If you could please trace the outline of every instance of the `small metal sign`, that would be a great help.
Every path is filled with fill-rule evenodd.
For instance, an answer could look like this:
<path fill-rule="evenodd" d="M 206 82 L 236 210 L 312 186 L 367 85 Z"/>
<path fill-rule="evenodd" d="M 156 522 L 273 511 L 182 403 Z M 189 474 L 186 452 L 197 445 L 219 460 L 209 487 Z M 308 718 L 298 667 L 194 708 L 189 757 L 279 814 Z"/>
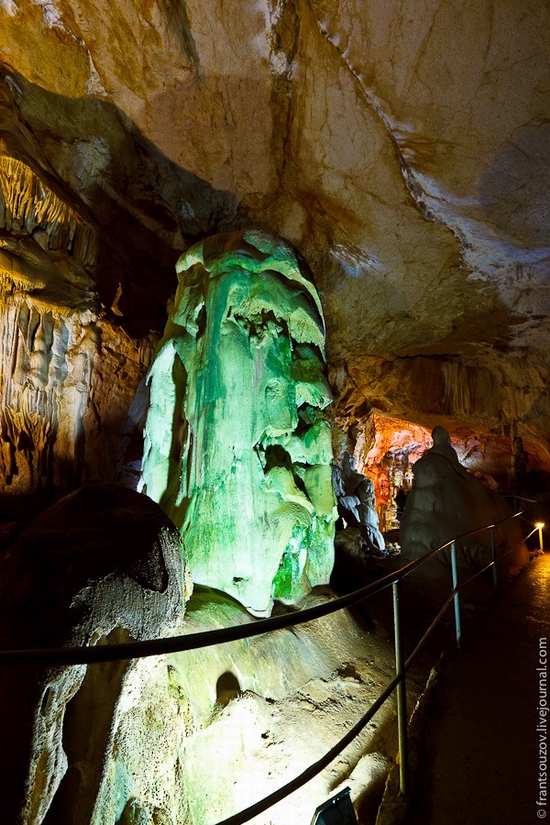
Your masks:
<path fill-rule="evenodd" d="M 357 820 L 350 795 L 350 787 L 343 790 L 317 808 L 313 817 L 311 825 L 357 825 Z"/>

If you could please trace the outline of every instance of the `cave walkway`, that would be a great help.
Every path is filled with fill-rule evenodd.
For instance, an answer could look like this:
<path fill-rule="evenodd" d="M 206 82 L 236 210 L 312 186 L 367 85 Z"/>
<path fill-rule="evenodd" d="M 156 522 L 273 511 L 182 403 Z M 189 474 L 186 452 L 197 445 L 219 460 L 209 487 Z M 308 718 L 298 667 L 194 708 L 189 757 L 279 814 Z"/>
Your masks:
<path fill-rule="evenodd" d="M 428 707 L 428 719 L 422 734 L 422 753 L 419 774 L 405 825 L 520 825 L 550 820 L 550 788 L 543 782 L 539 785 L 539 743 L 543 759 L 550 736 L 550 717 L 544 715 L 550 699 L 547 695 L 544 669 L 538 670 L 546 661 L 545 652 L 550 646 L 550 552 L 535 558 L 514 583 L 503 588 L 481 621 L 467 635 L 463 650 L 455 655 L 444 670 L 436 692 L 435 707 Z"/>

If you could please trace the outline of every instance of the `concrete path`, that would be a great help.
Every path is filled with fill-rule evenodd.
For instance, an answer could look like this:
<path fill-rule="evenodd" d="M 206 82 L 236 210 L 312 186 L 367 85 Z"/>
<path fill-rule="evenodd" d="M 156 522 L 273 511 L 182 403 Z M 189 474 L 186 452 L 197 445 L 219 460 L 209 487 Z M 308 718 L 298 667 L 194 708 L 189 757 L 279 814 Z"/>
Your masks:
<path fill-rule="evenodd" d="M 478 625 L 467 632 L 463 650 L 456 654 L 446 670 L 437 694 L 437 707 L 432 711 L 423 736 L 422 775 L 406 821 L 407 825 L 527 825 L 547 820 L 550 825 L 550 790 L 544 771 L 539 788 L 539 741 L 543 758 L 550 743 L 550 716 L 545 716 L 545 708 L 550 706 L 543 670 L 537 670 L 550 654 L 550 553 L 535 559 L 513 584 L 505 587 Z"/>

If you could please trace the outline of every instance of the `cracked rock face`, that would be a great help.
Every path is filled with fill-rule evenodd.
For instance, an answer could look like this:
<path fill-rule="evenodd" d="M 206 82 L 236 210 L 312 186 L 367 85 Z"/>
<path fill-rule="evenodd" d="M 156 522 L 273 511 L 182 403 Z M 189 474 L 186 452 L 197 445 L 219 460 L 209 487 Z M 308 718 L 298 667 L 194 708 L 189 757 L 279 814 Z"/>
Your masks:
<path fill-rule="evenodd" d="M 258 225 L 284 236 L 304 254 L 314 272 L 327 319 L 329 365 L 341 412 L 352 417 L 375 409 L 432 426 L 462 424 L 501 434 L 511 427 L 548 461 L 549 264 L 548 9 L 543 3 L 480 4 L 470 0 L 374 2 L 339 0 L 244 3 L 223 8 L 208 2 L 93 3 L 88 0 L 56 0 L 49 3 L 3 0 L 0 11 L 4 39 L 0 51 L 5 107 L 20 133 L 24 125 L 27 166 L 40 154 L 40 175 L 56 179 L 69 199 L 94 226 L 101 252 L 93 276 L 103 321 L 109 329 L 109 351 L 128 352 L 125 334 L 135 341 L 163 328 L 165 302 L 175 289 L 174 261 L 191 243 L 214 233 Z M 49 264 L 43 258 L 48 225 L 8 232 L 1 250 L 1 271 L 29 290 L 29 269 L 38 264 L 44 282 L 62 265 L 49 245 Z M 102 414 L 109 415 L 108 386 L 100 389 L 90 412 L 99 444 Z M 135 387 L 144 371 L 125 353 L 121 385 Z M 82 289 L 86 279 L 72 260 L 71 290 Z M 129 405 L 130 393 L 107 428 L 119 426 Z M 79 329 L 65 334 L 78 343 Z"/>

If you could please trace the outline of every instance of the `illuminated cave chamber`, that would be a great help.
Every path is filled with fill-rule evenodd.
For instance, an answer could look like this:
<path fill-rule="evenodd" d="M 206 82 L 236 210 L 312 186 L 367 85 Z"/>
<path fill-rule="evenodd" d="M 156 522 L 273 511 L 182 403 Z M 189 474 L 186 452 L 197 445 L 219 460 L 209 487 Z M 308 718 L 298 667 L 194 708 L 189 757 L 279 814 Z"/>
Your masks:
<path fill-rule="evenodd" d="M 279 610 L 322 602 L 335 596 L 326 584 L 332 568 L 335 503 L 331 482 L 330 422 L 324 411 L 331 397 L 323 369 L 324 325 L 317 295 L 287 243 L 261 231 L 217 237 L 191 250 L 182 262 L 183 284 L 150 377 L 151 390 L 143 479 L 182 530 L 184 543 L 157 503 L 125 488 L 90 484 L 58 501 L 10 543 L 2 559 L 1 644 L 8 648 L 99 644 L 216 629 L 248 623 L 251 611 L 268 613 L 276 596 Z M 22 692 L 8 671 L 0 681 L 1 704 L 16 711 L 2 718 L 1 756 L 13 775 L 3 801 L 11 819 L 29 825 L 137 825 L 143 821 L 187 825 L 222 820 L 280 787 L 322 756 L 377 696 L 378 686 L 370 679 L 377 662 L 391 663 L 392 655 L 382 639 L 370 639 L 348 612 L 341 612 L 322 622 L 209 648 L 111 665 L 39 668 Z M 268 814 L 269 821 L 309 821 L 317 805 L 343 783 L 353 782 L 356 805 L 379 797 L 395 743 L 379 748 L 377 727 L 393 719 L 390 705 L 334 764 Z M 211 541 L 202 568 L 195 555 L 195 590 L 191 598 L 184 562 L 210 529 Z M 233 530 L 238 515 L 249 530 L 253 554 L 239 558 Z M 198 501 L 186 525 L 188 493 L 198 492 Z M 226 498 L 208 502 L 215 481 Z M 223 401 L 228 395 L 236 406 L 228 421 Z M 240 379 L 240 393 L 221 379 Z M 15 749 L 10 746 L 21 727 L 26 731 Z M 36 624 L 37 605 L 43 606 L 46 619 Z M 51 582 L 41 571 L 52 559 Z M 217 426 L 223 438 L 207 442 Z M 278 527 L 281 543 L 268 542 Z M 216 350 L 234 357 L 211 359 Z M 224 518 L 212 525 L 213 513 Z"/>
<path fill-rule="evenodd" d="M 413 481 L 412 468 L 415 462 L 431 444 L 431 431 L 426 427 L 373 412 L 366 421 L 359 422 L 353 429 L 357 432 L 354 453 L 358 469 L 373 480 L 380 528 L 384 533 L 398 528 L 396 496 L 401 488 L 408 494 Z"/>
<path fill-rule="evenodd" d="M 23 3 L 0 2 L 0 347 L 0 535 L 3 564 L 32 512 L 74 491 L 86 478 L 135 486 L 143 451 L 143 408 L 135 393 L 147 373 L 171 311 L 177 257 L 213 236 L 254 227 L 286 239 L 311 265 L 326 322 L 329 383 L 360 469 L 373 478 L 384 529 L 395 524 L 391 491 L 409 479 L 434 425 L 446 427 L 462 463 L 501 487 L 537 498 L 550 469 L 550 339 L 548 146 L 550 125 L 545 4 L 500 3 L 484 15 L 478 3 L 416 4 L 412 26 L 407 2 L 216 3 L 198 2 L 97 3 L 89 0 Z M 8 729 L 0 738 L 3 790 L 19 807 L 0 821 L 42 825 L 213 825 L 277 788 L 325 753 L 372 702 L 392 671 L 391 624 L 374 634 L 345 612 L 317 624 L 199 651 L 97 672 L 101 736 L 89 737 L 94 677 L 61 671 L 18 674 L 1 716 Z M 259 602 L 246 591 L 254 566 L 244 553 L 233 572 L 229 553 L 214 577 L 199 558 L 200 538 L 189 531 L 199 581 L 174 631 L 192 632 L 254 621 L 249 612 L 289 611 L 335 594 L 322 584 L 328 575 L 330 519 L 325 520 L 316 555 L 305 557 L 286 517 L 294 509 L 302 536 L 313 529 L 314 516 L 331 512 L 331 490 L 309 483 L 325 459 L 300 460 L 294 438 L 318 425 L 323 403 L 302 405 L 285 445 L 280 431 L 251 438 L 253 465 L 268 497 L 285 499 L 281 546 L 265 565 Z M 27 646 L 31 630 L 46 645 L 56 607 L 67 606 L 66 642 L 75 628 L 90 640 L 82 612 L 106 592 L 100 558 L 116 562 L 119 532 L 114 531 L 112 553 L 81 552 L 82 586 L 75 587 L 68 562 L 58 576 L 40 571 L 54 551 L 42 538 L 27 547 L 21 590 L 2 583 L 5 645 Z M 347 781 L 359 806 L 395 758 L 391 708 L 386 708 L 364 737 L 319 777 L 253 825 L 309 823 L 316 807 Z M 252 322 L 240 304 L 225 325 L 256 340 L 272 362 L 289 354 L 277 332 L 289 322 L 270 309 Z M 155 583 L 154 559 L 141 547 L 138 567 L 124 567 L 142 606 L 160 634 L 166 617 L 144 607 Z M 370 411 L 398 420 L 386 444 L 376 448 Z M 169 460 L 181 461 L 187 421 L 170 421 Z M 79 776 L 86 780 L 86 808 L 62 811 Z M 162 487 L 159 497 L 177 517 L 179 489 Z M 427 431 L 411 433 L 415 451 L 395 438 L 411 424 Z M 171 378 L 185 379 L 186 365 L 174 358 Z M 277 381 L 264 399 L 280 408 Z M 312 341 L 299 340 L 294 352 L 304 354 Z M 325 489 L 324 501 L 313 502 L 312 489 Z M 28 780 L 28 800 L 14 798 Z M 231 508 L 222 502 L 223 521 L 231 519 Z M 49 785 L 39 782 L 42 758 Z M 206 316 L 198 311 L 198 339 Z M 23 741 L 37 746 L 23 755 Z"/>
<path fill-rule="evenodd" d="M 374 411 L 364 420 L 354 422 L 350 430 L 355 436 L 355 456 L 357 467 L 373 480 L 381 526 L 386 530 L 394 528 L 395 493 L 401 488 L 409 491 L 413 481 L 412 466 L 432 444 L 431 429 L 442 421 L 437 415 L 429 426 L 379 413 Z M 542 497 L 549 474 L 541 449 L 527 440 L 486 432 L 479 432 L 481 428 L 468 426 L 462 422 L 444 421 L 460 463 L 488 487 L 508 496 Z"/>
<path fill-rule="evenodd" d="M 525 510 L 522 522 L 516 521 L 496 530 L 497 558 L 502 554 L 501 574 L 505 576 L 518 571 L 529 559 L 521 537 L 528 532 L 521 524 L 545 520 L 547 504 L 547 471 L 539 448 L 519 438 L 513 430 L 511 435 L 500 435 L 457 421 L 445 420 L 449 433 L 438 423 L 434 429 L 373 411 L 364 419 L 347 420 L 348 436 L 353 445 L 357 465 L 374 483 L 379 521 L 388 542 L 398 542 L 405 561 L 419 556 L 454 537 L 492 521 L 496 522 L 518 509 Z M 490 536 L 487 532 L 465 542 L 459 561 L 463 567 L 483 567 L 490 559 Z M 432 564 L 424 569 L 437 572 L 438 567 Z M 435 417 L 434 423 L 443 419 Z"/>

